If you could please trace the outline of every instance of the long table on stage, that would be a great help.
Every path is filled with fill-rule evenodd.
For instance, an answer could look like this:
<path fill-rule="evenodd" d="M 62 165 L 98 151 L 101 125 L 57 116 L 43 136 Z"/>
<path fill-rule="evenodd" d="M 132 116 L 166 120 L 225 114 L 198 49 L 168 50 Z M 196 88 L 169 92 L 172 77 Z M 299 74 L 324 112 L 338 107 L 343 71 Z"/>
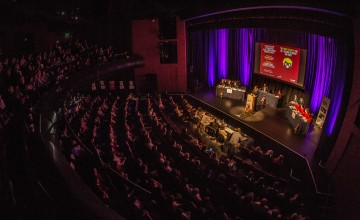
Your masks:
<path fill-rule="evenodd" d="M 307 133 L 309 128 L 309 124 L 305 118 L 299 113 L 293 105 L 289 105 L 286 111 L 287 117 L 289 121 L 298 134 L 305 134 Z M 298 129 L 295 129 L 296 128 Z"/>
<path fill-rule="evenodd" d="M 277 108 L 280 100 L 282 98 L 273 94 L 266 92 L 262 90 L 259 90 L 259 95 L 257 99 L 257 105 L 261 105 L 262 104 L 261 101 L 264 96 L 266 100 L 265 102 L 267 106 L 268 105 L 274 108 Z"/>
<path fill-rule="evenodd" d="M 231 87 L 217 86 L 216 89 L 216 96 L 221 96 L 222 93 L 222 97 L 225 97 L 233 99 L 238 99 L 244 101 L 245 99 L 245 95 L 246 89 L 245 87 L 235 88 Z"/>

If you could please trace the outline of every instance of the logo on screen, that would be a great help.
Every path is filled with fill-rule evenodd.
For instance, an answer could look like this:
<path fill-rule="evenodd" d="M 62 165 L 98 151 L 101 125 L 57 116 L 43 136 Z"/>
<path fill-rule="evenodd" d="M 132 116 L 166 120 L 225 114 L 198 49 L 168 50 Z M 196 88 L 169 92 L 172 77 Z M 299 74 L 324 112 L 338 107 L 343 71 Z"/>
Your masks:
<path fill-rule="evenodd" d="M 289 58 L 287 57 L 283 59 L 283 65 L 286 69 L 290 69 L 292 67 L 293 63 L 293 61 Z"/>

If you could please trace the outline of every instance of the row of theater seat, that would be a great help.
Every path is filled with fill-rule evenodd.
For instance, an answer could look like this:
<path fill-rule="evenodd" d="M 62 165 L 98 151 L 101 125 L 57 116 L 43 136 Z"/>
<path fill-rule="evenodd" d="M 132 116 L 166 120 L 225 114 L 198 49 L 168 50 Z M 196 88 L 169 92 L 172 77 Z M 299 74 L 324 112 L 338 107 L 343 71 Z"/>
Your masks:
<path fill-rule="evenodd" d="M 126 87 L 123 80 L 117 82 L 112 80 L 105 84 L 105 81 L 101 80 L 102 81 L 92 83 L 91 88 L 92 91 L 101 90 L 108 90 L 113 91 L 117 89 L 122 90 L 128 89 L 130 90 L 135 90 L 134 81 L 131 80 L 127 82 L 127 86 Z"/>
<path fill-rule="evenodd" d="M 120 96 L 108 95 L 104 97 L 87 95 L 78 97 L 81 101 L 76 111 L 68 111 L 67 118 L 78 137 L 101 158 L 102 163 L 106 164 L 127 182 L 121 181 L 114 176 L 107 181 L 106 172 L 100 172 L 103 185 L 99 194 L 110 205 L 126 216 L 141 219 L 179 218 L 184 219 L 212 218 L 257 219 L 295 219 L 300 216 L 299 212 L 306 213 L 300 193 L 291 188 L 291 184 L 269 171 L 270 175 L 253 164 L 249 164 L 248 158 L 237 158 L 219 157 L 195 137 L 181 132 L 182 128 L 171 116 L 171 112 L 166 110 L 169 105 L 169 100 L 160 96 L 152 96 L 137 98 L 131 95 L 126 98 Z M 64 153 L 68 157 L 72 156 L 85 171 L 77 171 L 84 176 L 92 176 L 94 189 L 99 192 L 96 182 L 92 169 L 96 167 L 98 177 L 99 170 L 105 171 L 99 164 L 89 169 L 82 153 L 76 152 L 76 143 L 63 145 L 69 147 Z M 121 193 L 121 206 L 118 199 L 115 199 Z M 141 194 L 139 187 L 145 190 Z"/>

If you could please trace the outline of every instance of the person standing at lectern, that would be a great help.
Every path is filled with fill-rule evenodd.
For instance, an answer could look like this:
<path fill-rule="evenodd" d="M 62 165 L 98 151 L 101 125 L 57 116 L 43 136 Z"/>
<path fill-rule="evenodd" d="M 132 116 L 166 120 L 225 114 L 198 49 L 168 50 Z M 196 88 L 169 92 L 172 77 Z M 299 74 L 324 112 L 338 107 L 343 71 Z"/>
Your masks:
<path fill-rule="evenodd" d="M 265 92 L 269 92 L 269 89 L 266 83 L 264 83 L 263 88 L 261 90 Z"/>

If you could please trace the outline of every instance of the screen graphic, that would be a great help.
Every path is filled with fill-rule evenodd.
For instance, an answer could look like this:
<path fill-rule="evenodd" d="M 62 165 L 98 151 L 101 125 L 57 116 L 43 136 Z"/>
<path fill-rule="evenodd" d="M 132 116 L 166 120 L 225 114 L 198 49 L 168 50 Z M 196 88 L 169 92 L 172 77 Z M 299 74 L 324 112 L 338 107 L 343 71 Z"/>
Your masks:
<path fill-rule="evenodd" d="M 260 65 L 259 72 L 264 75 L 295 84 L 298 84 L 298 80 L 300 61 L 300 48 L 265 43 L 261 43 L 260 50 Z"/>

